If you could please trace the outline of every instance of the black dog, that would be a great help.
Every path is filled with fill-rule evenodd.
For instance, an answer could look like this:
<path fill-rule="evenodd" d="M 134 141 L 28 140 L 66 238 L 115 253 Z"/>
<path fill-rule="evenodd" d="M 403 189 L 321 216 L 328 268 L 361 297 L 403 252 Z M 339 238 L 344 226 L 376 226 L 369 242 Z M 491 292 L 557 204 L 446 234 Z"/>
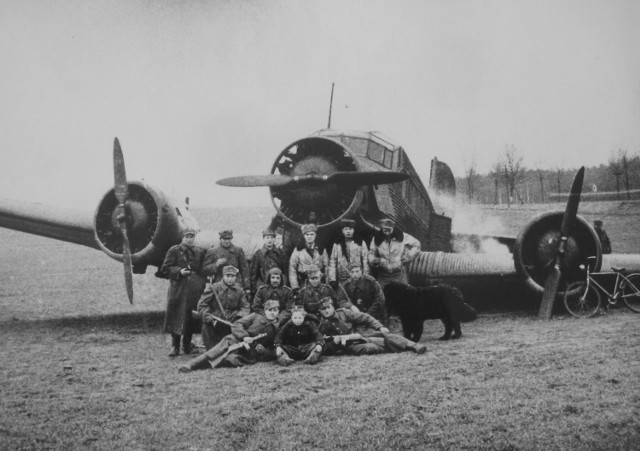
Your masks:
<path fill-rule="evenodd" d="M 420 340 L 423 332 L 423 324 L 426 319 L 439 319 L 445 324 L 445 333 L 439 340 L 447 340 L 451 338 L 458 338 L 462 335 L 460 326 L 460 322 L 469 322 L 474 320 L 477 315 L 476 311 L 469 305 L 465 303 L 461 291 L 454 287 L 444 284 L 427 287 L 418 287 L 396 282 L 392 282 L 384 287 L 384 291 L 387 309 L 390 314 L 394 313 L 400 316 L 404 337 L 416 342 Z"/>

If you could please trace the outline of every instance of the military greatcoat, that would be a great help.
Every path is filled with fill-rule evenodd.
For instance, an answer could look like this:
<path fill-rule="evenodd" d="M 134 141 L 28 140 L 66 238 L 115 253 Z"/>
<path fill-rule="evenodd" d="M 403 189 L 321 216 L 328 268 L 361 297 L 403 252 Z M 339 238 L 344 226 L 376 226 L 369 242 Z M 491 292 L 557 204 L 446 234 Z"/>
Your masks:
<path fill-rule="evenodd" d="M 224 267 L 230 265 L 236 267 L 239 271 L 237 281 L 245 290 L 250 290 L 250 273 L 248 264 L 244 252 L 240 247 L 231 244 L 226 248 L 221 245 L 218 245 L 207 250 L 203 265 L 203 271 L 206 276 L 212 276 L 214 283 L 222 280 L 223 276 L 222 271 Z M 215 263 L 222 258 L 227 259 L 224 264 L 218 265 Z"/>
<path fill-rule="evenodd" d="M 167 299 L 167 307 L 164 325 L 164 332 L 180 335 L 196 332 L 198 321 L 192 318 L 191 312 L 197 308 L 198 301 L 207 281 L 201 271 L 205 252 L 201 247 L 180 244 L 170 248 L 159 271 L 160 275 L 170 280 Z M 190 268 L 192 272 L 190 276 L 183 276 L 180 270 L 184 268 Z"/>

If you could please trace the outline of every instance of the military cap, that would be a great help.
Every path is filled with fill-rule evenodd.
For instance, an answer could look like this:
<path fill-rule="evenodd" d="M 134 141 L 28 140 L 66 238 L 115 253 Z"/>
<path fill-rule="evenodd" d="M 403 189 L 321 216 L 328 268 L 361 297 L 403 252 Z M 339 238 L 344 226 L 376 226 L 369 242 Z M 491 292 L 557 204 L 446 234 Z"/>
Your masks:
<path fill-rule="evenodd" d="M 322 274 L 321 269 L 314 265 L 308 267 L 306 273 L 308 277 L 310 277 Z"/>
<path fill-rule="evenodd" d="M 278 300 L 267 300 L 264 305 L 264 310 L 268 310 L 274 308 L 280 308 L 280 304 Z"/>
<path fill-rule="evenodd" d="M 360 262 L 358 261 L 353 261 L 355 262 L 350 262 L 348 266 L 348 269 L 351 270 L 355 268 L 362 268 L 362 266 Z"/>
<path fill-rule="evenodd" d="M 191 235 L 195 236 L 197 233 L 197 232 L 195 228 L 187 227 L 182 232 L 182 236 Z"/>
<path fill-rule="evenodd" d="M 594 223 L 595 226 L 602 226 L 603 224 L 604 223 L 600 220 L 595 220 Z"/>
<path fill-rule="evenodd" d="M 267 236 L 271 236 L 275 237 L 276 235 L 275 231 L 274 231 L 270 229 L 267 229 L 263 231 L 262 234 L 263 237 Z"/>
<path fill-rule="evenodd" d="M 332 297 L 327 296 L 320 300 L 319 304 L 319 308 L 321 309 L 329 306 L 333 306 L 333 302 L 331 298 Z"/>
<path fill-rule="evenodd" d="M 395 227 L 395 222 L 392 220 L 388 218 L 383 218 L 385 219 L 380 220 L 380 226 L 383 227 L 387 227 L 391 228 Z"/>
<path fill-rule="evenodd" d="M 239 271 L 237 268 L 231 265 L 230 265 L 223 267 L 223 275 L 230 274 L 236 275 Z"/>
<path fill-rule="evenodd" d="M 274 274 L 277 275 L 282 275 L 282 271 L 281 269 L 277 267 L 273 267 L 267 271 L 267 275 L 269 276 Z"/>
<path fill-rule="evenodd" d="M 232 239 L 233 237 L 233 231 L 231 230 L 226 230 L 219 232 L 219 238 L 222 239 Z"/>
<path fill-rule="evenodd" d="M 356 224 L 356 221 L 352 219 L 342 219 L 341 221 L 341 225 L 344 229 L 344 227 L 349 227 L 354 228 Z"/>
<path fill-rule="evenodd" d="M 311 232 L 317 232 L 317 226 L 314 224 L 306 224 L 302 226 L 301 227 L 302 234 L 305 234 Z"/>

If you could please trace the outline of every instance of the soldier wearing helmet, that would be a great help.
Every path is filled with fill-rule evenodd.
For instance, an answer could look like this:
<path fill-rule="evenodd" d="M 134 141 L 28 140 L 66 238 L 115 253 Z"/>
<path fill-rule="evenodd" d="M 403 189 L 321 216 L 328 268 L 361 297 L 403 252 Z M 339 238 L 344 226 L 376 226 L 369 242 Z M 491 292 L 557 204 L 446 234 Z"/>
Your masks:
<path fill-rule="evenodd" d="M 257 291 L 252 304 L 252 312 L 262 312 L 266 301 L 271 300 L 275 300 L 279 301 L 279 321 L 282 323 L 287 321 L 290 317 L 294 302 L 293 290 L 283 284 L 283 274 L 280 268 L 275 267 L 267 271 L 266 283 L 258 287 Z"/>

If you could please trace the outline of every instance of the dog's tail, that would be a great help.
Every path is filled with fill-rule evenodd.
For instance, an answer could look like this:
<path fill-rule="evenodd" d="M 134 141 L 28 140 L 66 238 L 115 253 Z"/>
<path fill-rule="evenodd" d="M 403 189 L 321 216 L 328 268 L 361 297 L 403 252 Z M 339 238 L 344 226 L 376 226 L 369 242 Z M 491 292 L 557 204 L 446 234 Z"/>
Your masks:
<path fill-rule="evenodd" d="M 452 317 L 456 318 L 461 322 L 471 322 L 477 318 L 477 313 L 475 309 L 468 304 L 464 302 L 464 298 L 461 292 L 455 287 L 450 294 L 451 302 L 450 301 Z"/>

